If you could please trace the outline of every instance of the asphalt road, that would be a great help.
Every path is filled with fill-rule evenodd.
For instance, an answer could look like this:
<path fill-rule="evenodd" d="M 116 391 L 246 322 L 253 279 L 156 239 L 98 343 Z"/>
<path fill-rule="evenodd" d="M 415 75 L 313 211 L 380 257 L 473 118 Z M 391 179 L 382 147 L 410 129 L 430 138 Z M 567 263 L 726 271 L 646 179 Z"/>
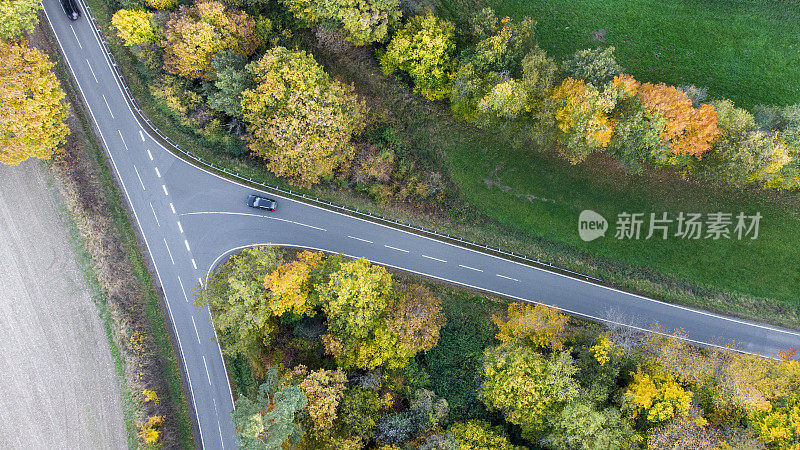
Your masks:
<path fill-rule="evenodd" d="M 64 15 L 57 0 L 43 0 L 45 11 L 110 157 L 117 178 L 133 212 L 161 283 L 180 352 L 203 446 L 210 449 L 235 448 L 235 436 L 229 414 L 234 404 L 208 309 L 197 310 L 192 304 L 193 290 L 214 266 L 235 250 L 258 244 L 291 245 L 367 258 L 373 262 L 511 298 L 554 305 L 570 313 L 590 318 L 606 318 L 610 310 L 627 325 L 646 328 L 655 320 L 668 329 L 684 328 L 695 342 L 716 345 L 736 344 L 744 351 L 769 355 L 790 347 L 800 347 L 800 333 L 669 304 L 558 274 L 310 205 L 273 194 L 280 204 L 276 213 L 262 213 L 244 205 L 247 195 L 256 191 L 189 164 L 162 147 L 137 121 L 98 41 L 99 36 L 85 16 L 73 23 Z"/>

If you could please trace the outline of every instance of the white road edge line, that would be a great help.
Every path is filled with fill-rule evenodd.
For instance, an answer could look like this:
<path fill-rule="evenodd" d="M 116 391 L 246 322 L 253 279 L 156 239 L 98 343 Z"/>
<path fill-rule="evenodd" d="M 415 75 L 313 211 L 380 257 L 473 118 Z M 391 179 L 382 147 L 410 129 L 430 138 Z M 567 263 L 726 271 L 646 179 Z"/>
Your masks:
<path fill-rule="evenodd" d="M 459 263 L 459 267 L 460 267 L 471 270 L 479 272 L 483 272 L 483 270 L 479 269 L 464 265 L 460 264 Z"/>
<path fill-rule="evenodd" d="M 513 281 L 517 282 L 521 281 L 520 280 L 506 276 L 500 274 L 496 274 L 496 276 Z"/>
<path fill-rule="evenodd" d="M 114 116 L 109 104 L 107 101 L 106 96 L 105 98 L 104 94 L 101 94 L 102 97 L 105 103 L 112 118 L 113 120 L 114 118 Z"/>
<path fill-rule="evenodd" d="M 433 260 L 444 263 L 447 263 L 447 261 L 442 259 L 429 256 L 423 254 L 421 255 L 424 259 L 425 258 Z"/>
<path fill-rule="evenodd" d="M 384 245 L 384 247 L 394 250 L 406 253 L 411 253 L 407 250 L 398 248 L 387 245 Z"/>
<path fill-rule="evenodd" d="M 210 373 L 209 373 L 205 357 L 203 354 L 202 357 L 209 384 L 210 385 L 212 385 L 210 377 Z"/>
<path fill-rule="evenodd" d="M 348 239 L 349 238 L 364 242 L 371 244 L 373 244 L 373 241 L 368 240 L 360 238 L 353 236 L 348 235 Z"/>
<path fill-rule="evenodd" d="M 173 258 L 170 250 L 166 240 L 167 239 L 163 238 L 164 243 L 171 260 L 173 265 L 175 264 L 175 262 Z"/>
<path fill-rule="evenodd" d="M 69 25 L 78 44 L 80 49 L 82 49 L 82 46 L 80 42 L 72 24 Z"/>
<path fill-rule="evenodd" d="M 199 344 L 201 344 L 201 342 L 195 320 L 193 316 L 193 314 L 191 317 L 193 324 L 194 329 L 198 343 Z"/>
<path fill-rule="evenodd" d="M 149 203 L 151 209 L 155 219 L 158 227 L 160 227 L 160 223 L 157 216 L 153 206 L 152 207 L 152 203 Z"/>
<path fill-rule="evenodd" d="M 100 84 L 99 83 L 99 82 L 88 59 L 85 59 L 90 70 L 96 83 Z"/>
<path fill-rule="evenodd" d="M 146 189 L 138 170 L 134 164 L 133 166 L 136 173 L 137 177 L 140 182 L 142 189 L 146 191 Z"/>

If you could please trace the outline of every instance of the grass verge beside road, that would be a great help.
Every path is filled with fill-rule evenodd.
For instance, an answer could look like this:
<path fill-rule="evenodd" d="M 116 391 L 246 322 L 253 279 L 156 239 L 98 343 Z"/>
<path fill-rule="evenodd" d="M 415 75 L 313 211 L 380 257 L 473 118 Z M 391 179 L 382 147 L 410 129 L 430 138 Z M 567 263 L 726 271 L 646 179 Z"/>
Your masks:
<path fill-rule="evenodd" d="M 97 142 L 90 122 L 75 89 L 69 72 L 59 53 L 45 18 L 37 31 L 45 38 L 49 53 L 56 62 L 56 70 L 71 104 L 70 133 L 64 155 L 49 166 L 66 212 L 66 220 L 71 226 L 76 254 L 90 284 L 97 293 L 96 299 L 101 310 L 123 392 L 126 424 L 129 446 L 138 447 L 137 428 L 150 416 L 165 415 L 161 438 L 165 447 L 194 448 L 191 423 L 176 355 L 164 317 L 165 312 L 138 243 L 137 238 L 101 146 Z M 159 398 L 158 402 L 148 401 L 143 396 L 143 389 L 155 391 Z"/>

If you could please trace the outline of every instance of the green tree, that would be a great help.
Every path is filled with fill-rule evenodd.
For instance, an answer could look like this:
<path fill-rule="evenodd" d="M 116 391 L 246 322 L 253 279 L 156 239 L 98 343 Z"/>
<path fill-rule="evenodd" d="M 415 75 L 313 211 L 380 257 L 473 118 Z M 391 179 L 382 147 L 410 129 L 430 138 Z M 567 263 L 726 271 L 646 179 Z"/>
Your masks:
<path fill-rule="evenodd" d="M 624 419 L 616 408 L 611 407 L 603 410 L 599 410 L 584 401 L 574 401 L 567 404 L 557 415 L 551 416 L 550 421 L 550 430 L 547 435 L 541 442 L 547 446 L 556 449 L 579 449 L 583 450 L 606 449 L 610 450 L 635 448 L 636 435 L 628 422 Z"/>
<path fill-rule="evenodd" d="M 500 426 L 492 426 L 489 422 L 481 420 L 472 420 L 463 422 L 457 422 L 452 425 L 448 429 L 459 443 L 459 450 L 481 450 L 486 449 L 509 450 L 520 450 L 524 447 L 519 447 L 511 444 L 508 434 Z"/>
<path fill-rule="evenodd" d="M 271 295 L 262 285 L 264 277 L 282 263 L 281 253 L 274 247 L 255 247 L 246 249 L 237 255 L 232 256 L 226 263 L 214 272 L 204 287 L 199 288 L 196 304 L 199 307 L 209 306 L 213 314 L 221 346 L 224 352 L 229 355 L 243 354 L 251 356 L 269 343 L 276 326 L 273 319 L 273 314 L 270 307 Z"/>
<path fill-rule="evenodd" d="M 277 47 L 270 50 L 259 60 L 247 66 L 255 82 L 255 87 L 242 92 L 243 116 L 248 123 L 251 135 L 250 148 L 253 153 L 269 160 L 269 169 L 277 175 L 286 177 L 305 185 L 317 183 L 323 178 L 331 176 L 335 169 L 350 162 L 354 153 L 350 140 L 353 135 L 363 130 L 366 107 L 356 96 L 352 87 L 331 80 L 312 56 L 302 51 L 290 51 L 283 47 Z"/>
<path fill-rule="evenodd" d="M 434 100 L 440 100 L 449 97 L 451 80 L 454 69 L 453 59 L 455 48 L 455 29 L 452 23 L 438 19 L 432 12 L 412 17 L 401 30 L 394 35 L 385 52 L 379 56 L 381 67 L 384 73 L 388 75 L 398 70 L 406 71 L 414 81 L 415 85 L 414 90 L 429 99 Z"/>
<path fill-rule="evenodd" d="M 40 3 L 36 0 L 4 0 L 0 2 L 0 40 L 6 41 L 20 38 L 25 33 L 30 33 L 38 22 L 38 12 L 40 8 Z"/>
<path fill-rule="evenodd" d="M 242 93 L 252 87 L 253 83 L 249 71 L 245 70 L 246 60 L 241 54 L 231 50 L 227 50 L 219 53 L 212 58 L 211 65 L 214 74 L 212 83 L 206 85 L 207 104 L 213 109 L 223 112 L 229 116 L 238 118 L 242 118 Z"/>
<path fill-rule="evenodd" d="M 354 388 L 346 390 L 339 405 L 338 418 L 340 426 L 343 430 L 344 434 L 360 436 L 367 441 L 373 438 L 379 415 L 378 395 L 372 390 L 365 390 L 358 388 Z"/>
<path fill-rule="evenodd" d="M 574 53 L 571 57 L 564 61 L 563 68 L 564 72 L 570 77 L 584 80 L 598 88 L 602 87 L 616 76 L 622 73 L 623 69 L 616 61 L 613 56 L 614 48 L 615 47 L 611 46 L 603 49 L 600 48 L 580 50 Z"/>
<path fill-rule="evenodd" d="M 293 444 L 299 443 L 302 433 L 300 426 L 296 422 L 296 414 L 307 406 L 307 401 L 301 389 L 295 386 L 279 387 L 276 369 L 272 368 L 268 373 L 266 382 L 260 386 L 258 396 L 254 401 L 241 394 L 235 403 L 235 409 L 231 413 L 232 419 L 237 435 L 237 442 L 240 448 L 252 450 L 271 449 L 279 449 L 289 442 Z"/>
<path fill-rule="evenodd" d="M 295 15 L 303 20 L 313 23 L 326 22 L 334 22 L 341 26 L 347 39 L 356 45 L 364 45 L 376 42 L 385 42 L 389 35 L 389 31 L 399 20 L 402 14 L 400 10 L 400 0 L 284 0 L 284 2 Z"/>
<path fill-rule="evenodd" d="M 164 39 L 162 43 L 164 50 L 164 68 L 169 72 L 193 80 L 209 80 L 212 71 L 211 60 L 218 53 L 225 50 L 233 50 L 245 56 L 253 54 L 260 44 L 256 32 L 255 21 L 244 12 L 231 9 L 219 2 L 212 0 L 203 0 L 192 5 L 184 5 L 170 15 L 170 19 L 166 26 Z"/>
<path fill-rule="evenodd" d="M 118 36 L 123 39 L 126 46 L 140 45 L 153 43 L 157 41 L 156 31 L 152 21 L 153 14 L 147 11 L 139 9 L 132 10 L 126 9 L 121 9 L 112 16 L 112 24 L 118 31 Z"/>
<path fill-rule="evenodd" d="M 578 385 L 572 377 L 576 371 L 568 352 L 554 354 L 548 359 L 528 347 L 510 344 L 504 344 L 497 347 L 487 349 L 484 356 L 483 372 L 485 380 L 479 396 L 489 409 L 501 411 L 507 421 L 520 426 L 523 436 L 530 440 L 534 440 L 546 430 L 547 417 L 556 413 L 568 402 L 578 396 Z"/>
<path fill-rule="evenodd" d="M 52 71 L 53 65 L 44 53 L 23 43 L 12 43 L 0 41 L 0 163 L 11 165 L 15 165 L 31 157 L 49 160 L 65 141 L 69 131 L 65 122 L 68 114 L 68 107 L 64 100 L 65 95 L 58 80 Z"/>

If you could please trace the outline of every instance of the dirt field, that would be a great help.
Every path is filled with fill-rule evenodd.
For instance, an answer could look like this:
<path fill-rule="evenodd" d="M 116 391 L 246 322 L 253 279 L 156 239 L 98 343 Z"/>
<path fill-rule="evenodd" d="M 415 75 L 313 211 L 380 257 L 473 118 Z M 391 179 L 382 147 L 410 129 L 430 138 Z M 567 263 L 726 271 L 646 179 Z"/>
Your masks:
<path fill-rule="evenodd" d="M 37 161 L 28 161 L 17 167 L 0 166 L 0 381 L 0 448 L 97 448 L 127 448 L 120 392 L 106 335 L 89 290 L 79 269 L 53 199 Z"/>

